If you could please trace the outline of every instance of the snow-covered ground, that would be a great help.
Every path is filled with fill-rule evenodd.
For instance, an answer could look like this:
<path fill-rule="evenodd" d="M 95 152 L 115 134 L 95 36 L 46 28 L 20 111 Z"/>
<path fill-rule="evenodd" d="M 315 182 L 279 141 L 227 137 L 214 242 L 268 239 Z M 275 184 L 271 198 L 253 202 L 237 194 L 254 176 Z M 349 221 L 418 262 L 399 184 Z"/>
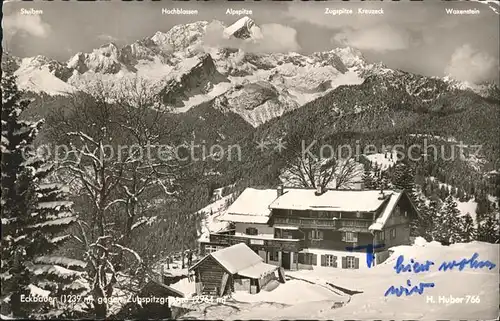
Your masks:
<path fill-rule="evenodd" d="M 256 294 L 251 294 L 245 291 L 238 291 L 234 293 L 222 303 L 186 304 L 183 306 L 191 310 L 188 314 L 184 315 L 183 318 L 216 319 L 273 319 L 276 312 L 283 311 L 298 306 L 303 306 L 311 304 L 315 307 L 318 303 L 328 309 L 335 303 L 340 305 L 347 301 L 348 297 L 340 295 L 333 291 L 325 287 L 300 280 L 290 280 L 283 284 L 279 284 L 279 286 L 270 292 L 262 291 Z"/>
<path fill-rule="evenodd" d="M 320 301 L 329 300 L 341 302 L 346 298 L 341 296 L 325 287 L 315 284 L 311 284 L 305 281 L 292 279 L 283 284 L 279 284 L 278 287 L 271 291 L 262 291 L 256 294 L 251 294 L 245 291 L 240 291 L 236 292 L 231 296 L 234 300 L 242 302 L 272 302 L 290 305 L 302 303 L 305 301 Z"/>
<path fill-rule="evenodd" d="M 232 194 L 228 194 L 230 195 L 225 196 L 198 211 L 205 214 L 205 218 L 202 220 L 201 229 L 201 234 L 199 238 L 200 241 L 208 241 L 210 233 L 214 233 L 223 230 L 229 226 L 229 222 L 224 221 L 220 221 L 218 218 L 222 216 L 227 208 L 232 197 Z"/>
<path fill-rule="evenodd" d="M 458 319 L 473 319 L 492 320 L 498 318 L 499 286 L 499 245 L 477 242 L 447 246 L 442 246 L 437 242 L 427 243 L 419 239 L 418 245 L 393 247 L 394 253 L 386 262 L 370 269 L 358 270 L 333 269 L 325 268 L 287 272 L 291 280 L 279 285 L 275 290 L 252 295 L 241 292 L 235 294 L 223 304 L 214 303 L 191 306 L 192 310 L 182 318 L 221 319 L 354 319 L 362 320 L 371 319 L 411 319 L 415 320 Z M 438 271 L 440 263 L 471 258 L 474 253 L 478 253 L 477 261 L 488 260 L 496 265 L 491 270 L 487 267 L 473 269 L 468 265 L 462 272 L 456 268 L 446 271 Z M 406 272 L 396 273 L 394 266 L 399 255 L 404 255 L 404 262 L 409 263 L 411 259 L 424 263 L 428 260 L 434 263 L 427 272 Z M 411 289 L 407 285 L 408 279 L 414 287 L 422 282 L 435 284 L 433 288 L 425 288 L 422 294 L 415 293 L 398 297 L 394 295 L 385 296 L 386 291 L 392 286 L 398 288 L 402 286 Z M 346 289 L 362 292 L 357 294 L 343 295 L 336 289 L 328 290 L 328 283 Z M 463 302 L 454 304 L 439 302 L 440 297 L 463 298 Z"/>
<path fill-rule="evenodd" d="M 398 158 L 396 157 L 398 156 L 396 151 L 394 150 L 395 151 L 384 153 L 376 153 L 368 155 L 364 155 L 368 160 L 372 162 L 373 165 L 378 167 L 382 170 L 387 170 L 388 168 L 394 166 Z"/>

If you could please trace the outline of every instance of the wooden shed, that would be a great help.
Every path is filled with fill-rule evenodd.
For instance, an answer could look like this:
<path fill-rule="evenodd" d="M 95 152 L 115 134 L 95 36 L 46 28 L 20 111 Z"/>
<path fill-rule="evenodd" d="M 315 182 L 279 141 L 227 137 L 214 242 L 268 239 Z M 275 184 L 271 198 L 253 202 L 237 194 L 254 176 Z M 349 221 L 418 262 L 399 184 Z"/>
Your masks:
<path fill-rule="evenodd" d="M 188 270 L 194 271 L 196 286 L 196 293 L 199 295 L 203 294 L 208 295 L 222 296 L 238 290 L 248 291 L 251 293 L 257 293 L 270 281 L 279 278 L 276 274 L 278 270 L 280 282 L 284 282 L 284 277 L 283 270 L 277 266 L 264 263 L 262 258 L 251 249 L 245 243 L 240 243 L 230 247 L 211 253 L 207 255 Z"/>

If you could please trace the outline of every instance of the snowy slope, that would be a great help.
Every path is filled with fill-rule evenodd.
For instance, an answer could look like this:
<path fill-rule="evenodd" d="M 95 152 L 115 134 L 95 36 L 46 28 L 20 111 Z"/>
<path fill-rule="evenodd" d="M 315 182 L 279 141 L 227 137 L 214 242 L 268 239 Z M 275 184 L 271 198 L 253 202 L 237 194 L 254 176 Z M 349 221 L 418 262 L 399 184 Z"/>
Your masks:
<path fill-rule="evenodd" d="M 26 58 L 22 59 L 19 69 L 16 70 L 15 75 L 18 77 L 17 82 L 20 89 L 36 92 L 37 93 L 44 92 L 51 95 L 59 95 L 74 92 L 76 88 L 68 84 L 54 75 L 50 70 L 47 60 L 43 59 L 44 57 L 39 56 L 31 58 Z"/>
<path fill-rule="evenodd" d="M 205 216 L 201 224 L 201 229 L 199 239 L 199 241 L 205 241 L 205 242 L 209 240 L 209 234 L 212 233 L 218 232 L 225 229 L 229 226 L 229 222 L 224 221 L 220 221 L 218 218 L 224 215 L 232 198 L 232 194 L 229 194 L 210 204 L 198 211 L 199 213 L 203 213 Z"/>

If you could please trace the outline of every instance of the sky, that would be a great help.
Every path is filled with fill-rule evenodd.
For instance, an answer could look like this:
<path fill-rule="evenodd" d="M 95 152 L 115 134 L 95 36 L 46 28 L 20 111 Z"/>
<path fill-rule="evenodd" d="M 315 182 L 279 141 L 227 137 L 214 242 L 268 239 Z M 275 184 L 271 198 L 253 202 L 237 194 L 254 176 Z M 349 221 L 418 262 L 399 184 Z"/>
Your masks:
<path fill-rule="evenodd" d="M 152 35 L 157 31 L 167 32 L 172 26 L 203 20 L 219 20 L 228 25 L 241 17 L 226 14 L 227 8 L 252 10 L 251 18 L 261 27 L 266 39 L 266 50 L 286 52 L 295 51 L 306 54 L 346 46 L 359 48 L 369 62 L 381 62 L 392 68 L 396 68 L 429 76 L 442 76 L 450 74 L 456 79 L 474 82 L 499 80 L 500 15 L 486 4 L 475 2 L 445 2 L 434 0 L 422 2 L 347 2 L 343 1 L 278 3 L 266 1 L 256 2 L 246 1 L 242 4 L 223 1 L 199 2 L 178 2 L 164 1 L 125 2 L 112 0 L 104 2 L 30 2 L 10 1 L 3 4 L 3 49 L 17 56 L 23 57 L 42 55 L 64 62 L 78 52 L 87 52 L 111 41 L 121 46 Z M 341 16 L 325 15 L 325 7 L 333 9 L 383 8 L 385 15 L 373 16 L 345 15 Z M 161 8 L 198 9 L 199 15 L 162 15 Z M 479 15 L 449 15 L 445 13 L 445 9 L 480 9 Z M 21 15 L 21 8 L 44 10 L 41 15 Z"/>

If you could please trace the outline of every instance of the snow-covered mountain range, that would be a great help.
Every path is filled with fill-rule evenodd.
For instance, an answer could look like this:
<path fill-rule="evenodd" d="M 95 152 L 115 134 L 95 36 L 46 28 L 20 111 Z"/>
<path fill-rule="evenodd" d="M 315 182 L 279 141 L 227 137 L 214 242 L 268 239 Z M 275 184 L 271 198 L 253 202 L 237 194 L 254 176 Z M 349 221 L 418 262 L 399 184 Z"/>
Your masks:
<path fill-rule="evenodd" d="M 424 92 L 445 89 L 471 90 L 482 95 L 489 95 L 491 84 L 480 85 L 463 83 L 447 77 L 440 80 L 438 85 L 434 79 L 389 69 L 385 65 L 368 63 L 360 51 L 349 47 L 306 55 L 295 53 L 264 53 L 252 50 L 264 37 L 260 29 L 250 17 L 243 17 L 228 27 L 219 21 L 202 21 L 174 26 L 167 32 L 157 32 L 152 36 L 120 48 L 111 42 L 88 53 L 78 53 L 63 63 L 40 56 L 13 60 L 17 66 L 18 85 L 23 89 L 34 92 L 44 92 L 51 95 L 64 94 L 77 91 L 91 91 L 95 82 L 102 82 L 110 90 L 117 88 L 127 79 L 142 78 L 160 95 L 163 105 L 177 112 L 182 112 L 202 103 L 213 100 L 215 107 L 232 110 L 253 126 L 257 126 L 288 111 L 298 108 L 306 103 L 324 95 L 341 85 L 354 85 L 363 83 L 368 76 L 375 76 L 391 83 L 401 83 L 411 95 L 420 95 Z"/>

